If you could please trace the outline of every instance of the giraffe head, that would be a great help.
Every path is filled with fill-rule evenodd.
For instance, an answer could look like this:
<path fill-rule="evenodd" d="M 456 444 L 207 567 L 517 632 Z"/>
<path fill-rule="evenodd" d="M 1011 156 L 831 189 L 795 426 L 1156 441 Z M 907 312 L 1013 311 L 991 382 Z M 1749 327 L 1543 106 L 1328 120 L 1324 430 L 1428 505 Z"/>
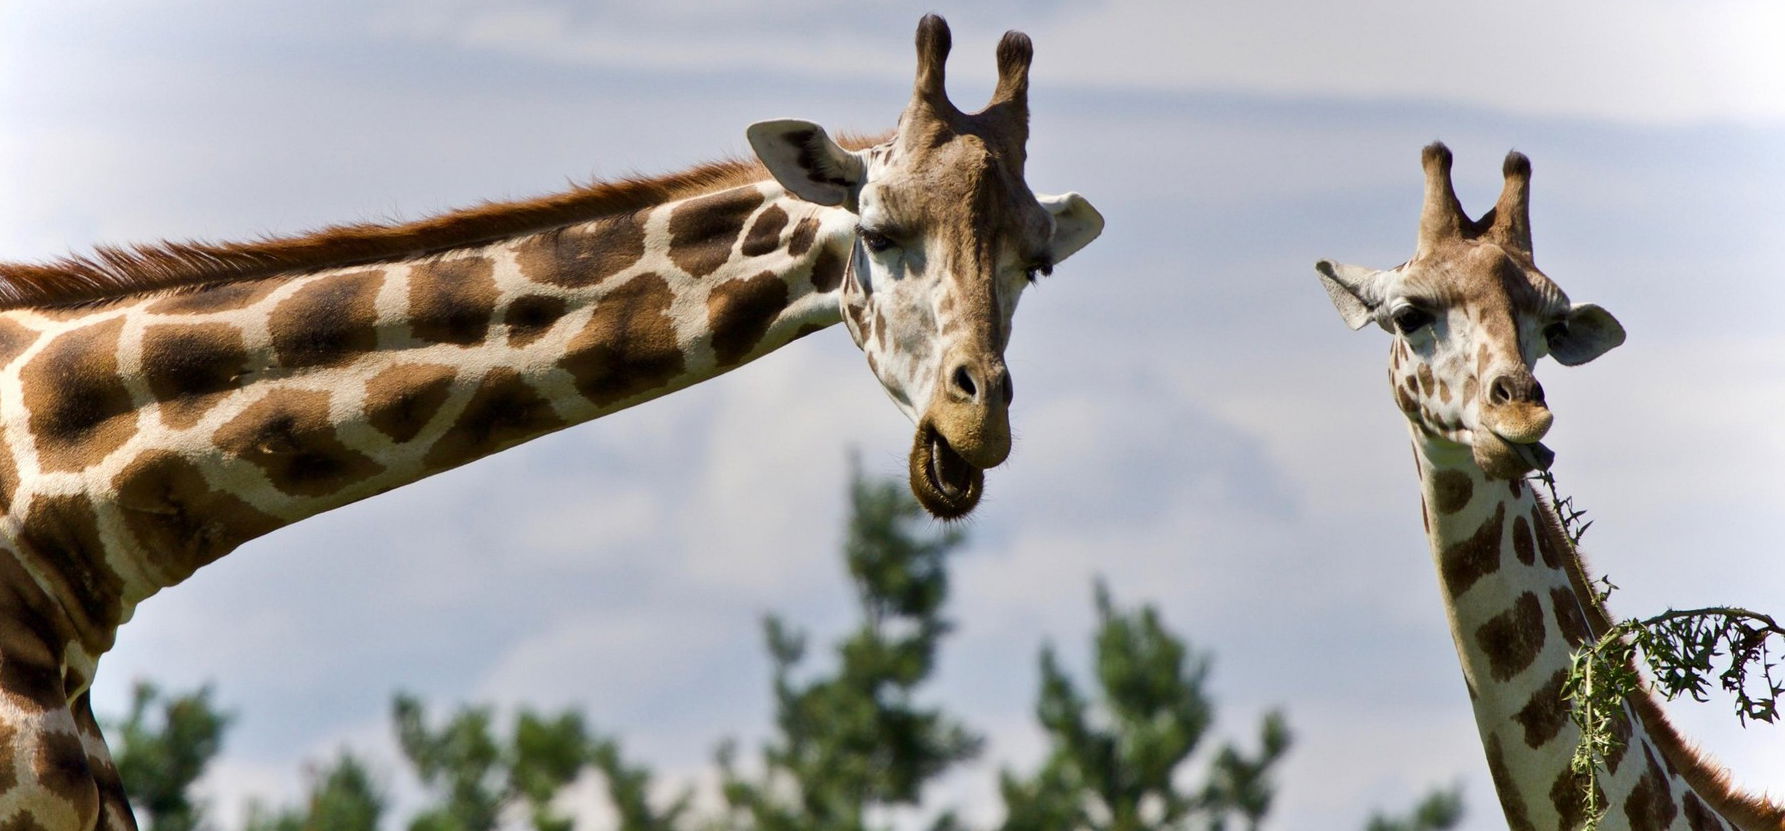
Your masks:
<path fill-rule="evenodd" d="M 1594 304 L 1574 303 L 1533 262 L 1528 206 L 1530 165 L 1524 154 L 1509 152 L 1502 169 L 1506 183 L 1495 207 L 1477 221 L 1467 218 L 1450 183 L 1451 152 L 1438 142 L 1422 151 L 1426 185 L 1416 250 L 1411 261 L 1385 272 L 1321 260 L 1316 267 L 1323 285 L 1346 323 L 1354 330 L 1373 321 L 1393 335 L 1390 376 L 1396 402 L 1415 427 L 1429 440 L 1466 446 L 1481 469 L 1491 477 L 1512 478 L 1549 466 L 1554 454 L 1540 443 L 1553 419 L 1531 367 L 1546 354 L 1568 367 L 1584 363 L 1623 343 L 1625 331 L 1612 315 Z"/>
<path fill-rule="evenodd" d="M 1079 194 L 1049 196 L 1032 194 L 1024 178 L 1028 118 L 1027 89 L 1032 47 L 1026 35 L 1009 31 L 997 47 L 999 80 L 990 104 L 978 113 L 963 113 L 948 100 L 944 87 L 944 63 L 951 45 L 948 26 L 934 14 L 921 20 L 916 37 L 918 64 L 914 93 L 889 141 L 857 152 L 843 149 L 816 124 L 790 119 L 753 124 L 747 135 L 758 156 L 785 189 L 804 200 L 849 211 L 856 221 L 854 248 L 840 294 L 845 324 L 895 404 L 918 425 L 910 458 L 910 485 L 921 503 L 938 518 L 955 518 L 972 511 L 984 489 L 983 470 L 1004 462 L 1011 446 L 1008 410 L 1014 392 L 1004 355 L 1018 298 L 1028 285 L 1100 234 L 1104 220 Z"/>

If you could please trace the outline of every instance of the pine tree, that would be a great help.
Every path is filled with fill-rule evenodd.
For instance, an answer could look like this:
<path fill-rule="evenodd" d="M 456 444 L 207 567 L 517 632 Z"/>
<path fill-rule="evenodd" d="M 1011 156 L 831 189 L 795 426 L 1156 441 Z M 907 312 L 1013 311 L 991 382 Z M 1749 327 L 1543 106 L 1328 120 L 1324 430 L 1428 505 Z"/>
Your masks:
<path fill-rule="evenodd" d="M 222 736 L 231 718 L 213 706 L 209 687 L 174 696 L 165 696 L 150 682 L 139 682 L 134 686 L 130 714 L 120 723 L 111 725 L 110 731 L 118 745 L 113 759 L 140 823 L 146 831 L 197 831 L 203 819 L 202 806 L 192 797 L 192 786 L 221 748 Z"/>
<path fill-rule="evenodd" d="M 571 831 L 573 820 L 557 813 L 550 804 L 553 797 L 578 776 L 590 759 L 593 746 L 580 716 L 569 710 L 551 718 L 523 709 L 516 721 L 513 734 L 504 742 L 493 734 L 493 715 L 488 707 L 463 707 L 439 729 L 428 728 L 424 705 L 411 695 L 399 694 L 393 705 L 393 719 L 401 748 L 423 784 L 433 790 L 438 802 L 410 821 L 410 831 L 494 831 L 507 808 L 525 809 L 535 831 Z"/>
<path fill-rule="evenodd" d="M 1042 677 L 1037 714 L 1053 748 L 1040 770 L 1027 779 L 1006 771 L 1000 784 L 1007 810 L 1004 831 L 1144 831 L 1199 828 L 1220 831 L 1235 816 L 1253 830 L 1268 812 L 1275 791 L 1269 775 L 1290 747 L 1290 733 L 1281 713 L 1269 713 L 1260 724 L 1259 751 L 1249 755 L 1230 743 L 1217 750 L 1201 787 L 1180 786 L 1183 771 L 1213 722 L 1214 709 L 1204 690 L 1210 662 L 1166 629 L 1152 606 L 1130 611 L 1116 609 L 1100 581 L 1095 591 L 1099 622 L 1095 637 L 1097 700 L 1089 700 L 1060 666 L 1051 647 L 1044 647 L 1040 660 Z"/>
<path fill-rule="evenodd" d="M 333 762 L 319 771 L 311 771 L 308 797 L 302 807 L 271 811 L 258 804 L 250 805 L 245 831 L 376 831 L 384 809 L 384 798 L 369 768 L 350 752 L 342 751 Z"/>
<path fill-rule="evenodd" d="M 861 620 L 858 629 L 835 646 L 837 664 L 832 674 L 796 682 L 806 654 L 805 637 L 772 615 L 765 622 L 765 638 L 774 666 L 777 735 L 762 749 L 759 775 L 748 776 L 735 766 L 736 749 L 728 745 L 718 753 L 732 827 L 765 831 L 859 831 L 872 827 L 869 817 L 876 808 L 920 804 L 923 787 L 957 763 L 978 753 L 980 739 L 938 708 L 918 703 L 916 691 L 934 671 L 937 646 L 951 626 L 941 613 L 948 594 L 947 557 L 965 541 L 958 527 L 935 531 L 904 487 L 892 481 L 867 481 L 856 472 L 851 481 L 851 517 L 843 549 Z"/>

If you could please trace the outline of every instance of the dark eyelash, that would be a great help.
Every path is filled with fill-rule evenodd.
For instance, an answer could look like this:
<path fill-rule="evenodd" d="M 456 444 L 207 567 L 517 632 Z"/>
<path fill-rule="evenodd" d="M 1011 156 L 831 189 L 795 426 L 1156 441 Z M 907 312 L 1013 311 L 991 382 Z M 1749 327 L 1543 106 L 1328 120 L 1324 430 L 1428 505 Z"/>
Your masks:
<path fill-rule="evenodd" d="M 1040 276 L 1051 276 L 1054 267 L 1049 263 L 1044 262 L 1031 265 L 1026 269 L 1025 278 L 1032 285 L 1038 282 Z"/>
<path fill-rule="evenodd" d="M 858 225 L 856 230 L 865 247 L 876 253 L 883 252 L 893 246 L 893 240 L 885 234 Z"/>

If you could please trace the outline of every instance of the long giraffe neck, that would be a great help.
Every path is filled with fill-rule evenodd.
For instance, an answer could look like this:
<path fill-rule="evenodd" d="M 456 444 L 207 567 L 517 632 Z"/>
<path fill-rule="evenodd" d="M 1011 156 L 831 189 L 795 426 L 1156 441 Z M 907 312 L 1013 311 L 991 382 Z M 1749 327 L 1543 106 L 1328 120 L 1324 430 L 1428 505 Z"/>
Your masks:
<path fill-rule="evenodd" d="M 317 513 L 394 488 L 533 438 L 700 382 L 841 320 L 837 295 L 853 234 L 850 215 L 794 199 L 770 182 L 745 186 L 425 258 L 223 284 L 66 309 L 21 309 L 0 313 L 0 496 L 5 506 L 4 541 L 39 586 L 65 609 L 71 674 L 65 694 L 74 695 L 137 602 L 251 539 Z"/>
<path fill-rule="evenodd" d="M 1495 787 L 1510 829 L 1574 829 L 1583 821 L 1583 782 L 1571 773 L 1570 760 L 1580 736 L 1562 694 L 1573 650 L 1612 625 L 1592 591 L 1581 561 L 1549 506 L 1537 497 L 1527 481 L 1488 479 L 1465 446 L 1425 436 L 1414 430 L 1426 526 L 1456 647 Z M 1785 818 L 1775 809 L 1733 796 L 1720 772 L 1692 753 L 1667 723 L 1654 700 L 1644 695 L 1630 698 L 1612 725 L 1621 743 L 1609 756 L 1598 780 L 1605 829 L 1785 829 Z"/>

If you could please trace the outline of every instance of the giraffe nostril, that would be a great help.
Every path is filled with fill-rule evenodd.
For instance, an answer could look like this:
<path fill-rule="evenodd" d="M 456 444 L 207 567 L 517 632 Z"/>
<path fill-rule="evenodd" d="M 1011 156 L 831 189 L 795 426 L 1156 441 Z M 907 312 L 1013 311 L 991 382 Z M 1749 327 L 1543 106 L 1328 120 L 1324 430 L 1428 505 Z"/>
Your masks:
<path fill-rule="evenodd" d="M 1546 403 L 1543 389 L 1536 379 L 1528 374 L 1511 374 L 1498 377 L 1490 384 L 1488 391 L 1490 404 L 1502 405 L 1518 402 L 1542 405 Z"/>
<path fill-rule="evenodd" d="M 976 398 L 978 388 L 971 374 L 965 365 L 957 367 L 952 376 L 952 382 L 958 390 L 970 398 Z"/>
<path fill-rule="evenodd" d="M 1495 404 L 1506 404 L 1512 400 L 1511 385 L 1504 376 L 1495 380 L 1490 386 L 1490 401 Z"/>

